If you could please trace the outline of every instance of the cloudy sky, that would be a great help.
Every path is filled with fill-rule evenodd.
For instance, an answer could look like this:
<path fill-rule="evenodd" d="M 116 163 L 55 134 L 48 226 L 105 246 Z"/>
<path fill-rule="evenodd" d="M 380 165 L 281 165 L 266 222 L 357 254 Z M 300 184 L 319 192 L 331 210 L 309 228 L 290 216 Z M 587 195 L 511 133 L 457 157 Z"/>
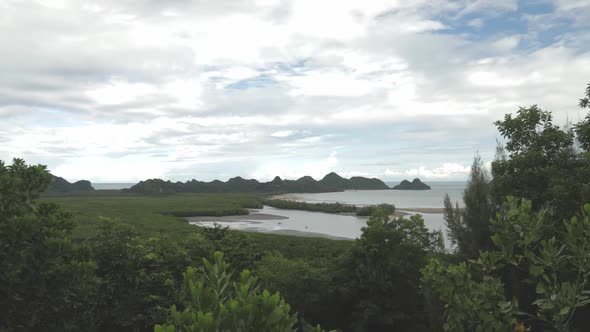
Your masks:
<path fill-rule="evenodd" d="M 521 1 L 511 0 L 194 0 L 41 0 L 37 1 L 1 0 L 0 5 L 0 159 L 24 158 L 27 162 L 46 164 L 53 173 L 71 180 L 88 179 L 97 182 L 125 182 L 157 177 L 174 180 L 227 178 L 238 175 L 249 178 L 270 179 L 276 175 L 289 179 L 309 174 L 317 178 L 333 170 L 343 175 L 375 176 L 385 180 L 412 178 L 447 180 L 463 179 L 476 151 L 487 161 L 491 161 L 498 136 L 492 122 L 522 106 L 536 104 L 555 113 L 556 122 L 576 121 L 586 115 L 576 105 L 590 79 L 590 0 Z"/>

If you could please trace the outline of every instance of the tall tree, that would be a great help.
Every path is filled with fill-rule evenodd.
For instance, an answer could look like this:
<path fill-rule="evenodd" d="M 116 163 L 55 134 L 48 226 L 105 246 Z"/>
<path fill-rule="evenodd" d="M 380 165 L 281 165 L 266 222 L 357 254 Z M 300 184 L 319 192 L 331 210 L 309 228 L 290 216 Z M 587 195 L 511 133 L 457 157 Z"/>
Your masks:
<path fill-rule="evenodd" d="M 443 202 L 444 204 L 444 212 L 443 216 L 447 230 L 447 234 L 452 246 L 454 246 L 457 250 L 457 251 L 462 253 L 467 251 L 465 237 L 467 232 L 465 223 L 463 221 L 461 208 L 460 210 L 459 206 L 457 201 L 454 207 L 449 195 L 445 194 Z"/>
<path fill-rule="evenodd" d="M 454 208 L 448 195 L 445 195 L 444 202 L 444 217 L 447 228 L 448 235 L 451 241 L 457 248 L 460 253 L 468 257 L 476 257 L 480 250 L 487 250 L 491 248 L 491 238 L 490 221 L 494 211 L 494 206 L 490 194 L 490 181 L 489 176 L 480 156 L 476 155 L 474 158 L 466 188 L 463 195 L 464 205 L 463 210 L 459 209 L 458 203 Z"/>
<path fill-rule="evenodd" d="M 520 108 L 515 117 L 509 114 L 505 116 L 504 120 L 495 122 L 499 131 L 506 140 L 505 147 L 507 159 L 498 159 L 492 163 L 493 187 L 493 196 L 496 204 L 501 204 L 505 197 L 510 195 L 531 201 L 534 209 L 538 210 L 543 206 L 547 206 L 550 214 L 555 221 L 571 216 L 572 211 L 589 199 L 588 192 L 588 182 L 584 177 L 583 171 L 588 163 L 578 155 L 574 147 L 575 131 L 563 129 L 553 124 L 552 113 L 540 109 L 535 105 L 528 108 Z"/>
<path fill-rule="evenodd" d="M 0 160 L 0 330 L 45 331 L 72 331 L 86 330 L 93 325 L 92 305 L 97 283 L 94 273 L 95 264 L 82 258 L 76 246 L 69 237 L 74 225 L 70 214 L 53 204 L 39 203 L 35 200 L 48 188 L 51 177 L 44 166 L 29 166 L 23 160 L 15 159 L 12 165 L 7 166 Z"/>
<path fill-rule="evenodd" d="M 584 120 L 579 123 L 575 126 L 575 130 L 579 144 L 586 152 L 590 152 L 590 114 L 588 114 Z M 590 108 L 590 85 L 589 83 L 586 89 L 584 98 L 580 99 L 579 104 L 580 108 Z"/>
<path fill-rule="evenodd" d="M 419 284 L 420 270 L 426 263 L 428 253 L 438 249 L 438 234 L 429 232 L 420 215 L 412 216 L 409 220 L 402 217 L 390 219 L 387 214 L 379 210 L 369 219 L 360 238 L 356 240 L 352 250 L 352 265 L 355 270 L 355 281 L 352 286 L 358 293 L 354 295 L 358 304 L 355 316 L 355 331 L 414 331 L 419 330 L 417 326 L 425 327 L 424 303 Z"/>
<path fill-rule="evenodd" d="M 480 250 L 488 250 L 492 247 L 490 225 L 494 210 L 490 194 L 490 181 L 489 176 L 480 156 L 476 155 L 472 165 L 469 179 L 463 197 L 465 205 L 463 216 L 463 220 L 466 226 L 467 232 L 465 239 L 468 242 L 466 246 L 468 255 L 472 257 L 477 255 Z"/>

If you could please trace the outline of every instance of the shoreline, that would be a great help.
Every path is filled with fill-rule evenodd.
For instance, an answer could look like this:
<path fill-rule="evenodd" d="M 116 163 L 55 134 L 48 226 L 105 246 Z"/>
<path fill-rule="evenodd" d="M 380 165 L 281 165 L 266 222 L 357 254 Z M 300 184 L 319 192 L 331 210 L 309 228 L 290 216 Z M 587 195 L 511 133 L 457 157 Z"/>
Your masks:
<path fill-rule="evenodd" d="M 277 223 L 280 225 L 282 220 L 286 220 L 292 218 L 281 214 L 281 210 L 285 211 L 293 211 L 289 209 L 281 209 L 273 208 L 275 211 L 264 211 L 267 213 L 263 213 L 258 209 L 250 209 L 250 215 L 212 216 L 202 216 L 186 217 L 182 218 L 188 223 L 194 226 L 206 228 L 211 227 L 217 223 L 236 231 L 251 232 L 280 235 L 307 237 L 325 238 L 335 240 L 354 240 L 351 238 L 330 234 L 297 229 L 283 228 L 275 229 L 267 227 L 262 224 L 273 224 Z M 418 213 L 431 214 L 435 214 L 440 211 L 442 213 L 443 208 L 409 208 L 395 211 L 391 216 L 396 217 L 410 216 Z M 341 213 L 336 215 L 353 217 L 359 220 L 368 220 L 369 216 L 357 216 L 352 213 Z M 327 214 L 328 213 L 309 211 L 302 211 L 308 213 Z M 286 223 L 283 227 L 289 227 Z"/>
<path fill-rule="evenodd" d="M 444 212 L 444 208 L 397 208 L 396 206 L 396 211 L 408 212 L 419 213 L 438 214 L 443 214 Z"/>
<path fill-rule="evenodd" d="M 189 223 L 196 222 L 235 222 L 254 221 L 282 220 L 289 219 L 289 217 L 279 215 L 263 213 L 256 212 L 245 215 L 240 215 L 218 216 L 202 216 L 184 217 Z"/>
<path fill-rule="evenodd" d="M 410 207 L 404 208 L 396 206 L 396 212 L 392 215 L 396 216 L 400 216 L 409 215 L 413 213 L 444 214 L 444 207 Z M 293 201 L 297 202 L 316 203 L 311 201 L 306 201 L 299 199 L 299 194 L 295 193 L 288 193 L 286 194 L 282 194 L 270 196 L 270 199 L 277 199 Z M 359 206 L 359 207 L 371 205 L 372 204 L 367 204 L 361 205 L 357 204 L 341 203 L 342 204 Z M 338 203 L 336 202 L 325 202 L 328 203 Z"/>

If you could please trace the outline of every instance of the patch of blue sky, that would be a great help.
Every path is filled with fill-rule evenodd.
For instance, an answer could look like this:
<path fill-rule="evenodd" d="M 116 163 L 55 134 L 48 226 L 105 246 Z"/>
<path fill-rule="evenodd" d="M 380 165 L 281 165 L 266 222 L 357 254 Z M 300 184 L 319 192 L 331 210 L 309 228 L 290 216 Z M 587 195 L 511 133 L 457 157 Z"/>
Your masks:
<path fill-rule="evenodd" d="M 291 76 L 296 76 L 301 75 L 301 70 L 306 67 L 307 59 L 301 59 L 292 63 L 276 62 L 262 68 L 257 68 L 258 71 L 264 73 L 255 77 L 245 79 L 232 83 L 225 87 L 228 89 L 233 89 L 242 90 L 250 88 L 256 88 L 265 87 L 278 84 L 278 81 L 271 75 L 263 72 L 274 71 L 282 75 Z M 213 81 L 216 78 L 212 78 Z"/>
<path fill-rule="evenodd" d="M 569 31 L 571 22 L 565 19 L 557 19 L 553 17 L 554 7 L 552 4 L 538 1 L 520 1 L 516 10 L 494 11 L 479 11 L 456 17 L 441 18 L 442 23 L 448 28 L 438 32 L 442 34 L 458 34 L 463 35 L 474 41 L 483 41 L 515 35 L 533 37 L 533 40 L 524 38 L 520 46 L 521 48 L 542 47 L 555 43 L 560 35 Z M 539 31 L 528 18 L 538 17 L 542 19 L 543 16 L 547 16 L 547 20 L 552 20 L 543 31 Z M 535 35 L 530 35 L 532 31 Z"/>
<path fill-rule="evenodd" d="M 291 63 L 281 62 L 277 62 L 273 63 L 264 69 L 269 69 L 274 70 L 284 75 L 292 76 L 296 76 L 300 75 L 304 68 L 308 66 L 309 59 L 300 59 Z"/>

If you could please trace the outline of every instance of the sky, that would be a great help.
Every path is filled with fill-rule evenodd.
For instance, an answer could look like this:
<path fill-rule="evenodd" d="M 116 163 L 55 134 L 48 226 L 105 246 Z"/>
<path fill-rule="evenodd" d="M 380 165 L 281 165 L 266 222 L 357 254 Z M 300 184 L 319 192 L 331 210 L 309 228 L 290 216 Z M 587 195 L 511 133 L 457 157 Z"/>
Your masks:
<path fill-rule="evenodd" d="M 493 122 L 523 106 L 537 105 L 553 113 L 557 124 L 579 121 L 586 113 L 576 106 L 590 80 L 590 0 L 521 1 L 509 0 L 312 0 L 41 0 L 37 1 L 1 0 L 0 11 L 0 160 L 23 158 L 30 164 L 46 164 L 52 173 L 72 181 L 86 179 L 96 182 L 131 182 L 157 177 L 174 181 L 222 179 L 238 176 L 268 181 L 275 176 L 294 179 L 308 174 L 318 179 L 332 170 L 343 176 L 368 176 L 390 181 L 419 177 L 424 180 L 465 180 L 475 153 L 490 163 L 499 137 Z"/>

